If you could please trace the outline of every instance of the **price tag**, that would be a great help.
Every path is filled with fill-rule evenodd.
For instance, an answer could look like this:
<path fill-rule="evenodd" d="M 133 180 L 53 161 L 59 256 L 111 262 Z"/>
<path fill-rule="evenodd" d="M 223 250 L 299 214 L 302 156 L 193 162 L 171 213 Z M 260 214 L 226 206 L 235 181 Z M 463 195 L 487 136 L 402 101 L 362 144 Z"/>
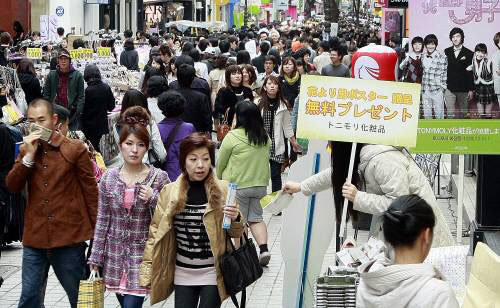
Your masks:
<path fill-rule="evenodd" d="M 97 50 L 98 57 L 110 57 L 111 55 L 111 48 L 109 47 L 98 47 Z"/>
<path fill-rule="evenodd" d="M 93 50 L 91 49 L 79 49 L 75 50 L 70 50 L 71 58 L 76 60 L 91 59 L 93 58 Z"/>
<path fill-rule="evenodd" d="M 42 48 L 27 48 L 27 58 L 32 59 L 41 59 L 42 57 Z"/>

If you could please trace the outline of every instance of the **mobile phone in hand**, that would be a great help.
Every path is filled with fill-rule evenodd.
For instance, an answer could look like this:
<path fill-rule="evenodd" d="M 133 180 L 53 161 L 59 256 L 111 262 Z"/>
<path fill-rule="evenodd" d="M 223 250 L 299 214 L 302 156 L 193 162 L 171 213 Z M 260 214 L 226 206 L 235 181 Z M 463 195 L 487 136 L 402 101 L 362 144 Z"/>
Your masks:
<path fill-rule="evenodd" d="M 49 129 L 35 123 L 31 123 L 30 128 L 30 133 L 40 131 L 41 135 L 40 139 L 47 142 L 49 141 L 52 134 L 52 130 Z"/>

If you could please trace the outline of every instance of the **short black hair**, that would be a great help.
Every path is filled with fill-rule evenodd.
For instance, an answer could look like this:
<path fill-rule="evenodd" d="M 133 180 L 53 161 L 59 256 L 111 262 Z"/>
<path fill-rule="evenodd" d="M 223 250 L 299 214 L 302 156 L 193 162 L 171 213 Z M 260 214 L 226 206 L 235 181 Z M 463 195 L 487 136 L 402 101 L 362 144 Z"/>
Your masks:
<path fill-rule="evenodd" d="M 251 64 L 251 57 L 248 51 L 244 50 L 241 50 L 237 52 L 236 60 L 238 65 L 245 64 Z"/>
<path fill-rule="evenodd" d="M 209 41 L 207 39 L 203 39 L 201 40 L 200 40 L 198 44 L 198 49 L 199 47 L 200 51 L 205 52 L 205 51 L 209 45 Z"/>
<path fill-rule="evenodd" d="M 383 231 L 385 240 L 394 247 L 410 247 L 414 244 L 421 232 L 428 228 L 433 229 L 435 225 L 435 216 L 432 207 L 423 199 L 416 195 L 406 195 L 395 199 L 383 215 Z"/>
<path fill-rule="evenodd" d="M 199 53 L 198 49 L 194 48 L 190 50 L 188 54 L 193 60 L 195 62 L 200 62 L 201 58 L 200 51 Z"/>
<path fill-rule="evenodd" d="M 177 69 L 177 77 L 178 83 L 181 88 L 189 88 L 191 85 L 195 77 L 196 73 L 196 72 L 193 66 L 186 64 L 181 64 Z"/>
<path fill-rule="evenodd" d="M 66 123 L 69 119 L 70 117 L 70 113 L 68 109 L 63 106 L 56 104 L 54 104 L 53 107 L 53 111 L 58 117 L 58 124 L 62 124 Z"/>
<path fill-rule="evenodd" d="M 222 54 L 229 52 L 230 46 L 229 42 L 226 40 L 221 40 L 219 43 L 219 48 Z"/>
<path fill-rule="evenodd" d="M 264 59 L 264 63 L 270 61 L 272 61 L 275 66 L 277 63 L 276 57 L 275 57 L 272 55 L 266 55 Z"/>
<path fill-rule="evenodd" d="M 194 67 L 194 61 L 190 56 L 186 55 L 181 55 L 177 57 L 176 56 L 175 65 L 176 69 L 179 70 L 179 69 L 182 64 L 186 64 Z"/>
<path fill-rule="evenodd" d="M 461 28 L 455 27 L 450 31 L 449 36 L 450 41 L 455 34 L 460 34 L 461 36 L 461 43 L 463 44 L 465 36 L 464 37 L 464 32 Z"/>
<path fill-rule="evenodd" d="M 413 38 L 411 42 L 411 44 L 412 46 L 417 43 L 419 43 L 423 44 L 424 42 L 423 38 L 419 36 L 417 36 Z"/>
<path fill-rule="evenodd" d="M 59 36 L 63 36 L 65 32 L 64 28 L 62 27 L 58 27 L 57 29 L 57 33 Z"/>
<path fill-rule="evenodd" d="M 42 98 L 37 98 L 35 99 L 29 103 L 28 109 L 33 107 L 44 106 L 45 106 L 47 110 L 49 115 L 53 115 L 54 113 L 54 104 Z"/>
<path fill-rule="evenodd" d="M 432 43 L 438 46 L 438 39 L 435 34 L 428 34 L 424 39 L 424 46 L 426 46 Z"/>
<path fill-rule="evenodd" d="M 127 31 L 126 29 L 123 33 L 125 39 L 130 38 L 132 38 L 133 34 L 133 33 L 129 28 Z"/>
<path fill-rule="evenodd" d="M 319 45 L 319 47 L 323 49 L 323 51 L 328 52 L 330 51 L 330 46 L 329 42 L 325 41 L 321 41 Z"/>
<path fill-rule="evenodd" d="M 488 52 L 486 44 L 482 43 L 478 43 L 480 44 L 477 44 L 475 48 L 475 52 L 481 52 L 486 53 Z"/>
<path fill-rule="evenodd" d="M 261 40 L 260 46 L 259 44 L 261 54 L 263 55 L 267 55 L 270 49 L 270 47 L 271 47 L 269 42 L 265 40 L 263 40 L 262 42 Z"/>
<path fill-rule="evenodd" d="M 185 104 L 186 106 L 186 99 L 178 92 L 174 90 L 170 90 L 161 94 L 158 98 L 158 106 L 164 116 L 168 118 L 173 118 L 181 116 L 184 112 Z"/>

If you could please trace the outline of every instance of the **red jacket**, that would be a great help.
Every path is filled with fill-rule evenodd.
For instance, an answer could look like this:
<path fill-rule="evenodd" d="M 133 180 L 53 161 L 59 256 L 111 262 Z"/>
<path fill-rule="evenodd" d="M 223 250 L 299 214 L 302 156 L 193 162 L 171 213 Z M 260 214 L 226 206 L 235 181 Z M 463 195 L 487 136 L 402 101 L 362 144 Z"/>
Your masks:
<path fill-rule="evenodd" d="M 35 167 L 29 168 L 22 164 L 22 159 L 27 152 L 22 145 L 20 153 L 12 169 L 7 176 L 6 181 L 7 188 L 13 192 L 20 192 L 27 183 L 28 195 L 28 202 L 25 214 L 23 244 L 29 247 L 45 249 L 66 246 L 82 242 L 92 238 L 96 221 L 97 211 L 98 190 L 90 159 L 86 147 L 81 141 L 68 139 L 59 133 L 55 133 L 52 137 L 50 145 L 44 142 L 40 144 L 34 159 Z"/>

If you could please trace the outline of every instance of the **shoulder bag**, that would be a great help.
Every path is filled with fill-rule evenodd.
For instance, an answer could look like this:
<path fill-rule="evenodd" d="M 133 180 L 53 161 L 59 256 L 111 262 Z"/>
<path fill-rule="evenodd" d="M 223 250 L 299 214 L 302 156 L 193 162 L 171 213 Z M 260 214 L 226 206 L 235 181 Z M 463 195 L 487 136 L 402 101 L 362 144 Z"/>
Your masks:
<path fill-rule="evenodd" d="M 247 234 L 244 232 L 240 240 L 241 246 L 236 250 L 226 230 L 226 252 L 221 259 L 221 270 L 227 293 L 231 296 L 232 301 L 237 308 L 245 308 L 246 296 L 246 288 L 262 276 L 263 272 L 262 266 L 260 264 L 255 246 L 252 240 L 248 238 Z M 236 294 L 242 291 L 241 302 L 241 306 L 237 303 Z M 229 251 L 227 245 L 228 241 L 232 247 L 232 251 Z"/>
<path fill-rule="evenodd" d="M 150 148 L 148 151 L 148 161 L 150 165 L 156 168 L 160 168 L 162 167 L 162 163 L 159 157 L 152 144 L 152 139 L 150 143 Z M 152 137 L 152 131 L 153 129 L 151 123 L 150 125 L 150 134 Z"/>

